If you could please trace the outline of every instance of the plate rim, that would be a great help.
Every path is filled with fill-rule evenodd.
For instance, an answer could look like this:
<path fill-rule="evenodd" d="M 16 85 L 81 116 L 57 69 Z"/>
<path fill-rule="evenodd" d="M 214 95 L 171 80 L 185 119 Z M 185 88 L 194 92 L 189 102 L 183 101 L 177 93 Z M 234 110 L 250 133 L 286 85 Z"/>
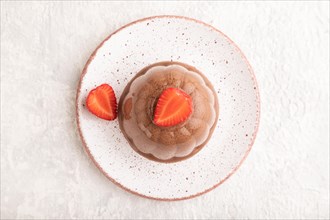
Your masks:
<path fill-rule="evenodd" d="M 224 182 L 236 172 L 245 160 L 250 152 L 254 143 L 259 129 L 260 121 L 260 109 L 261 111 L 260 102 L 260 95 L 258 83 L 253 69 L 251 65 L 245 55 L 235 42 L 231 40 L 228 36 L 216 28 L 200 20 L 188 17 L 176 15 L 157 15 L 139 19 L 129 23 L 119 28 L 113 32 L 102 41 L 96 48 L 90 56 L 83 69 L 80 76 L 76 94 L 75 102 L 76 120 L 79 135 L 82 142 L 84 148 L 88 156 L 92 161 L 97 168 L 112 182 L 116 185 L 128 192 L 141 197 L 154 200 L 163 201 L 175 201 L 191 199 L 199 196 L 211 191 L 216 188 Z M 173 198 L 164 198 L 148 196 L 138 192 L 131 190 L 115 180 L 109 175 L 105 171 L 95 159 L 86 143 L 86 142 L 81 130 L 79 118 L 78 100 L 81 91 L 82 81 L 86 73 L 90 63 L 93 61 L 98 51 L 103 45 L 108 40 L 114 35 L 126 28 L 137 23 L 142 22 L 148 20 L 156 19 L 157 18 L 168 18 L 183 19 L 196 22 L 210 28 L 218 33 L 227 39 L 232 46 L 239 52 L 242 58 L 246 62 L 249 71 L 252 77 L 254 82 L 257 100 L 257 119 L 252 139 L 244 155 L 238 164 L 226 177 L 216 184 L 209 188 L 203 191 L 189 196 Z"/>

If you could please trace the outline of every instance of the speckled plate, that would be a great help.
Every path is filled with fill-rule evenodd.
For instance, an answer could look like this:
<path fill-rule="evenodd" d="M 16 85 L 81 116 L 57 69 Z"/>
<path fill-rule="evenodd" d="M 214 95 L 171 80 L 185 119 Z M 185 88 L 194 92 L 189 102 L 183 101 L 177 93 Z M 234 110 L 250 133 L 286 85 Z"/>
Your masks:
<path fill-rule="evenodd" d="M 214 189 L 235 172 L 250 151 L 256 136 L 259 122 L 260 102 L 256 80 L 251 67 L 240 49 L 225 35 L 215 28 L 200 21 L 188 18 L 175 16 L 157 16 L 136 21 L 125 26 L 116 31 L 103 41 L 91 56 L 83 70 L 77 94 L 76 106 L 78 127 L 85 149 L 96 165 L 112 182 L 133 193 L 149 198 L 163 200 L 176 200 L 192 198 Z M 120 97 L 126 85 L 135 74 L 144 67 L 156 62 L 171 60 L 182 62 L 197 67 L 212 83 L 217 93 L 220 107 L 218 123 L 208 144 L 196 155 L 184 161 L 169 164 L 152 161 L 141 156 L 132 149 L 119 129 L 118 120 L 108 121 L 100 119 L 91 114 L 85 107 L 85 101 L 89 91 L 102 83 L 108 83 L 114 88 L 117 98 Z"/>

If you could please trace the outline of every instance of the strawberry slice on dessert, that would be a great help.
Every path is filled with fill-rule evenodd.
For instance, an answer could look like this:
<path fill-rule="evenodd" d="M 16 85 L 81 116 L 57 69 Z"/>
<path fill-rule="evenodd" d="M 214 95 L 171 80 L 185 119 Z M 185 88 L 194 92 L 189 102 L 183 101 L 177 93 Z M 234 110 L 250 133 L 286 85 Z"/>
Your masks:
<path fill-rule="evenodd" d="M 117 103 L 115 94 L 111 86 L 107 84 L 103 84 L 90 91 L 87 98 L 86 103 L 88 110 L 95 115 L 100 118 L 107 120 L 114 120 L 117 116 Z"/>
<path fill-rule="evenodd" d="M 164 90 L 160 96 L 157 103 L 154 115 L 154 121 L 153 119 L 154 124 L 159 125 L 157 126 L 167 127 L 176 125 L 188 119 L 191 114 L 193 110 L 193 106 L 191 97 L 183 91 L 177 88 L 169 88 Z"/>

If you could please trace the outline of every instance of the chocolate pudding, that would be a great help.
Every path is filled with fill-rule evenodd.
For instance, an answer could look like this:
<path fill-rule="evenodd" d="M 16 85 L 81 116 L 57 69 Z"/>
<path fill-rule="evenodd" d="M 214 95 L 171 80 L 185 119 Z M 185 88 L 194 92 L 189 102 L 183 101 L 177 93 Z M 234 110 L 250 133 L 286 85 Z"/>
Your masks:
<path fill-rule="evenodd" d="M 211 137 L 217 122 L 219 109 L 217 96 L 212 85 L 204 75 L 194 67 L 178 62 L 161 62 L 150 65 L 144 68 L 129 82 L 120 98 L 119 105 L 119 122 L 121 130 L 131 146 L 136 152 L 149 159 L 161 162 L 177 162 L 188 158 L 192 156 L 202 149 Z M 191 97 L 193 105 L 193 110 L 188 119 L 176 125 L 168 127 L 157 126 L 153 121 L 154 112 L 159 97 L 166 88 L 179 88 Z"/>

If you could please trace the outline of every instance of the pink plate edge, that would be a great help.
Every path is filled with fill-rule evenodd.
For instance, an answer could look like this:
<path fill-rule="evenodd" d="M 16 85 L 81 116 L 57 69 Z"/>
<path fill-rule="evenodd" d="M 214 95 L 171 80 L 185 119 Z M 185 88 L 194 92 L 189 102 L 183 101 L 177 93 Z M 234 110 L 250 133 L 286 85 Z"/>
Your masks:
<path fill-rule="evenodd" d="M 79 135 L 82 141 L 84 148 L 88 155 L 99 170 L 111 181 L 118 186 L 127 191 L 131 193 L 145 198 L 162 201 L 176 201 L 190 199 L 204 194 L 214 189 L 226 181 L 229 177 L 235 173 L 245 160 L 251 150 L 256 138 L 258 132 L 260 121 L 260 96 L 259 89 L 254 71 L 253 71 L 252 67 L 244 54 L 236 44 L 226 35 L 219 30 L 208 24 L 202 21 L 195 19 L 182 16 L 172 15 L 161 15 L 157 16 L 153 16 L 140 19 L 127 24 L 118 29 L 111 34 L 104 40 L 100 43 L 91 55 L 88 60 L 81 74 L 76 95 L 76 102 L 75 106 L 76 110 L 76 118 L 78 129 Z M 81 130 L 79 118 L 78 103 L 78 98 L 80 94 L 81 88 L 81 83 L 87 71 L 88 66 L 94 58 L 99 48 L 108 40 L 114 35 L 123 29 L 137 23 L 147 20 L 155 19 L 156 18 L 175 18 L 184 19 L 196 22 L 204 25 L 214 30 L 226 38 L 236 49 L 241 55 L 244 60 L 248 66 L 249 71 L 253 79 L 256 88 L 257 102 L 258 107 L 257 116 L 257 120 L 252 140 L 248 147 L 248 148 L 243 157 L 237 166 L 223 179 L 221 181 L 210 188 L 196 194 L 185 197 L 175 198 L 163 198 L 151 197 L 131 190 L 116 181 L 105 172 L 92 155 L 89 148 L 86 143 L 83 135 Z"/>

